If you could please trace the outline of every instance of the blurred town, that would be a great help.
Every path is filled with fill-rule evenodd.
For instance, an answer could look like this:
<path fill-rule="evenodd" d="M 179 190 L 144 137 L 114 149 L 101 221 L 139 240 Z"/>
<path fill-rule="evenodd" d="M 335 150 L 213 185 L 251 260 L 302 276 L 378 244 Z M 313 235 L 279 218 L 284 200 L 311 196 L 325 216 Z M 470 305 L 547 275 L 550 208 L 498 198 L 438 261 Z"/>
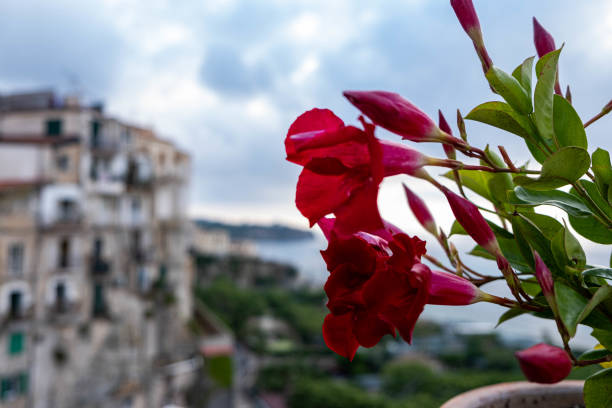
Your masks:
<path fill-rule="evenodd" d="M 352 364 L 338 357 L 325 348 L 320 329 L 325 312 L 325 297 L 322 287 L 306 283 L 294 266 L 259 258 L 256 242 L 264 240 L 312 240 L 311 233 L 284 227 L 232 226 L 208 220 L 192 220 L 186 216 L 192 163 L 189 154 L 147 128 L 106 114 L 102 104 L 84 104 L 76 97 L 62 97 L 50 91 L 0 96 L 0 408 L 127 407 L 309 407 L 435 407 L 457 393 L 485 384 L 521 378 L 511 350 L 521 344 L 508 344 L 494 334 L 425 322 L 417 326 L 413 347 L 388 339 L 376 348 L 360 351 Z"/>

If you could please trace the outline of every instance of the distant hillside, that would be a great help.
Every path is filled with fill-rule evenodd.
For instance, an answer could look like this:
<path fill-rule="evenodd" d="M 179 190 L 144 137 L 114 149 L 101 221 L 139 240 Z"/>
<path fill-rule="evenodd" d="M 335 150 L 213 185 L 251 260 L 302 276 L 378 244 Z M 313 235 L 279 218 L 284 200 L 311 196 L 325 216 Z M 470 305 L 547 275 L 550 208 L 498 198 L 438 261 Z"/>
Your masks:
<path fill-rule="evenodd" d="M 194 222 L 202 228 L 215 229 L 222 229 L 228 231 L 232 239 L 237 240 L 267 240 L 271 241 L 282 240 L 296 240 L 313 239 L 313 234 L 311 231 L 293 228 L 286 226 L 277 224 L 271 225 L 241 224 L 228 224 L 216 221 L 199 219 Z"/>

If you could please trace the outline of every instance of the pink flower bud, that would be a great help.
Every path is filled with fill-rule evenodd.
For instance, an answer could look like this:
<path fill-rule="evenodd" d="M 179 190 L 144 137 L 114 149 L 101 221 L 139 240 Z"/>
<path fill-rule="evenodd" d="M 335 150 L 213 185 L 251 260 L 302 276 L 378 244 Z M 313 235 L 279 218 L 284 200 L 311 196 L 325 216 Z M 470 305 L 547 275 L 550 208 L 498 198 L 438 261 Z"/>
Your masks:
<path fill-rule="evenodd" d="M 452 131 L 444 116 L 443 115 L 441 110 L 439 110 L 439 128 L 443 131 L 452 136 Z M 456 153 L 455 149 L 452 145 L 448 144 L 442 144 L 443 149 L 446 155 L 449 159 L 456 160 Z"/>
<path fill-rule="evenodd" d="M 344 91 L 344 96 L 365 115 L 371 119 L 375 124 L 399 135 L 406 139 L 417 142 L 431 142 L 447 140 L 449 136 L 442 132 L 428 116 L 413 104 L 396 93 L 381 91 Z"/>
<path fill-rule="evenodd" d="M 557 49 L 556 47 L 554 39 L 550 33 L 541 25 L 535 17 L 533 17 L 534 39 L 534 43 L 539 57 L 541 57 Z"/>
<path fill-rule="evenodd" d="M 485 73 L 490 69 L 493 64 L 484 45 L 481 28 L 478 17 L 473 5 L 472 0 L 451 0 L 451 4 L 461 25 L 472 41 L 480 60 Z"/>
<path fill-rule="evenodd" d="M 445 305 L 449 305 L 456 306 L 472 304 L 481 300 L 483 294 L 477 287 L 468 280 L 464 278 L 447 272 L 432 270 L 430 287 L 429 292 L 428 304 Z"/>
<path fill-rule="evenodd" d="M 480 245 L 493 255 L 497 257 L 500 255 L 500 251 L 497 240 L 491 228 L 474 204 L 454 193 L 444 186 L 443 191 L 455 217 L 459 223 L 472 238 Z"/>
<path fill-rule="evenodd" d="M 534 42 L 538 55 L 540 58 L 545 55 L 557 49 L 556 47 L 554 39 L 550 33 L 541 25 L 535 17 L 533 17 L 534 37 Z M 557 78 L 555 84 L 555 93 L 562 96 L 562 93 L 558 79 L 558 71 L 557 73 Z"/>
<path fill-rule="evenodd" d="M 537 252 L 538 251 L 533 252 L 535 263 L 535 274 L 538 281 L 542 289 L 544 296 L 548 298 L 550 295 L 554 295 L 554 285 L 552 275 L 550 271 Z"/>
<path fill-rule="evenodd" d="M 438 233 L 436 224 L 433 218 L 424 201 L 405 185 L 404 186 L 405 192 L 408 202 L 408 204 L 415 217 L 422 226 L 426 230 L 435 236 L 437 236 Z"/>
<path fill-rule="evenodd" d="M 568 376 L 572 368 L 572 363 L 567 353 L 561 348 L 541 343 L 527 349 L 516 352 L 515 355 L 519 362 L 521 369 L 528 380 L 532 382 L 550 384 L 558 382 L 562 380 Z"/>

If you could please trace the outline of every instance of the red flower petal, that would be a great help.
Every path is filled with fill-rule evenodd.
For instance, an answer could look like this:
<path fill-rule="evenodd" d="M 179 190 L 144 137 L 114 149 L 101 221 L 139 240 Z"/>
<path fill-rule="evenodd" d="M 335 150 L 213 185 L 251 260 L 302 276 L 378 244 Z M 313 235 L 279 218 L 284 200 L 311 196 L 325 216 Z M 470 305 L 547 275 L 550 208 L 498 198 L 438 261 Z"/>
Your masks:
<path fill-rule="evenodd" d="M 349 199 L 353 190 L 360 188 L 366 175 L 355 173 L 348 173 L 337 175 L 326 175 L 318 174 L 305 168 L 299 176 L 296 193 L 296 205 L 299 211 L 310 221 L 311 227 L 318 221 L 326 215 L 332 213 Z"/>
<path fill-rule="evenodd" d="M 359 344 L 353 332 L 353 313 L 347 313 L 339 316 L 329 314 L 325 317 L 323 325 L 323 337 L 326 344 L 332 351 L 350 360 L 352 360 L 359 346 Z"/>
<path fill-rule="evenodd" d="M 335 230 L 342 234 L 352 234 L 361 231 L 374 231 L 384 229 L 384 224 L 379 212 L 377 203 L 378 193 L 378 185 L 371 183 L 367 183 L 357 190 L 353 191 L 349 199 L 340 206 L 335 209 L 334 213 L 336 216 Z"/>
<path fill-rule="evenodd" d="M 428 304 L 445 305 L 452 305 L 456 306 L 472 304 L 477 299 L 480 292 L 478 288 L 468 280 L 464 278 L 451 273 L 433 270 L 431 277 L 431 283 L 429 291 Z"/>
<path fill-rule="evenodd" d="M 380 341 L 383 336 L 388 334 L 393 335 L 395 334 L 395 330 L 392 325 L 385 321 L 380 319 L 377 314 L 370 311 L 361 310 L 356 313 L 353 331 L 356 337 L 358 342 L 361 346 L 369 348 L 375 346 Z"/>

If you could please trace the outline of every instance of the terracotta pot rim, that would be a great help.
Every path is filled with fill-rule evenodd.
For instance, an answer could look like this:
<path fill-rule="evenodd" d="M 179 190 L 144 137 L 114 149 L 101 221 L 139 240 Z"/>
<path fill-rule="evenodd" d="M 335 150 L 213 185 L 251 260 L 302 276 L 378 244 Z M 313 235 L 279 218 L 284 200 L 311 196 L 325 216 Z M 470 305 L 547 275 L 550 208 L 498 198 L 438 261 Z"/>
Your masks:
<path fill-rule="evenodd" d="M 533 383 L 524 381 L 500 383 L 475 389 L 459 395 L 446 402 L 441 408 L 472 408 L 477 407 L 481 404 L 492 403 L 511 394 L 523 393 L 532 395 L 537 394 L 574 394 L 578 391 L 582 390 L 584 386 L 584 381 L 576 380 L 567 380 L 559 383 L 550 385 Z"/>

